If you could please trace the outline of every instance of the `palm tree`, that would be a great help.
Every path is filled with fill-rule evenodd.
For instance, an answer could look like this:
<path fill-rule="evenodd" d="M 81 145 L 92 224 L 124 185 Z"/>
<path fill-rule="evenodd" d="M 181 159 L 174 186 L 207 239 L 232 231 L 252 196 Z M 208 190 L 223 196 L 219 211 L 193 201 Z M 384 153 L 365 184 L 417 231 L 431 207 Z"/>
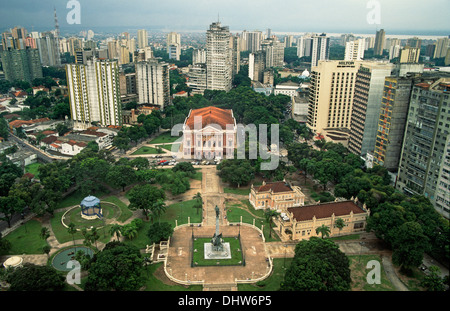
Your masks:
<path fill-rule="evenodd" d="M 50 235 L 50 231 L 49 228 L 46 227 L 42 227 L 40 232 L 40 236 L 43 240 L 47 240 Z"/>
<path fill-rule="evenodd" d="M 323 223 L 323 225 L 317 228 L 316 229 L 316 234 L 321 234 L 322 238 L 324 238 L 324 236 L 329 237 L 330 233 L 330 230 L 328 226 L 325 226 Z"/>
<path fill-rule="evenodd" d="M 279 213 L 274 210 L 271 210 L 269 207 L 265 212 L 265 218 L 266 220 L 269 224 L 269 229 L 270 227 L 269 234 L 269 238 L 271 238 L 272 227 L 273 223 L 273 217 L 275 217 L 279 215 Z"/>
<path fill-rule="evenodd" d="M 112 236 L 116 235 L 116 240 L 119 241 L 120 234 L 121 232 L 121 227 L 123 227 L 117 224 L 115 224 L 110 227 L 110 233 Z"/>
<path fill-rule="evenodd" d="M 158 219 L 158 223 L 160 220 L 160 216 L 167 210 L 167 206 L 166 205 L 162 199 L 159 199 L 152 205 L 151 210 L 153 216 L 159 218 Z M 153 222 L 153 217 L 152 218 L 152 224 Z"/>
<path fill-rule="evenodd" d="M 75 224 L 73 223 L 71 223 L 69 224 L 67 229 L 68 233 L 72 235 L 73 242 L 75 250 L 75 254 L 76 253 L 75 242 L 74 238 L 74 234 L 77 233 L 77 229 L 75 228 Z"/>
<path fill-rule="evenodd" d="M 197 215 L 199 210 L 200 209 L 202 208 L 203 201 L 202 203 L 202 197 L 200 192 L 196 192 L 198 193 L 193 196 L 193 199 L 197 200 L 196 204 L 194 205 L 195 206 L 193 207 L 197 209 Z"/>
<path fill-rule="evenodd" d="M 91 235 L 90 233 L 91 241 L 93 241 L 95 244 L 95 246 L 98 250 L 96 242 L 100 237 L 96 229 L 96 227 L 93 227 L 91 230 Z"/>
<path fill-rule="evenodd" d="M 343 219 L 341 218 L 337 218 L 335 221 L 335 225 L 339 230 L 339 235 L 342 229 L 345 225 L 345 223 Z"/>

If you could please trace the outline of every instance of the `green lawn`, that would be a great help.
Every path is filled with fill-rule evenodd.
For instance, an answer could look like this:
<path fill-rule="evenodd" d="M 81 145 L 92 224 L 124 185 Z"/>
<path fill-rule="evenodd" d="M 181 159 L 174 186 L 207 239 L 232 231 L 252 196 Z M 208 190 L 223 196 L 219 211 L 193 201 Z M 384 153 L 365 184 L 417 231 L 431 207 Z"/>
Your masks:
<path fill-rule="evenodd" d="M 286 269 L 291 263 L 293 259 L 291 258 L 274 258 L 273 261 L 273 269 L 271 275 L 266 279 L 256 283 L 252 284 L 238 284 L 238 291 L 279 291 L 281 283 L 284 279 Z"/>
<path fill-rule="evenodd" d="M 161 217 L 161 222 L 165 221 L 170 223 L 171 225 L 175 226 L 175 218 L 178 222 L 178 225 L 184 224 L 188 224 L 188 218 L 190 215 L 190 223 L 201 223 L 202 219 L 202 209 L 198 209 L 193 207 L 195 204 L 196 200 L 192 199 L 194 200 L 190 200 L 177 203 L 168 206 L 166 213 Z"/>
<path fill-rule="evenodd" d="M 250 188 L 238 188 L 224 187 L 224 193 L 228 193 L 242 195 L 248 195 L 250 192 Z"/>
<path fill-rule="evenodd" d="M 198 266 L 220 266 L 239 265 L 243 265 L 243 258 L 239 239 L 231 237 L 223 237 L 224 243 L 229 243 L 230 246 L 231 258 L 227 259 L 205 259 L 204 246 L 205 243 L 210 243 L 212 239 L 208 238 L 196 238 L 193 245 L 194 252 L 193 255 L 193 262 Z"/>
<path fill-rule="evenodd" d="M 171 132 L 169 131 L 163 133 L 149 142 L 149 144 L 153 144 L 168 143 L 172 143 L 174 142 L 179 138 L 181 137 L 177 136 L 171 136 Z"/>
<path fill-rule="evenodd" d="M 132 155 L 137 155 L 154 154 L 159 154 L 157 149 L 152 147 L 146 146 L 142 146 L 144 147 L 140 147 L 139 149 L 132 153 Z"/>
<path fill-rule="evenodd" d="M 165 145 L 160 145 L 158 146 L 166 150 L 171 151 L 172 151 L 173 146 L 175 145 L 176 150 L 178 151 L 180 144 L 163 144 Z"/>
<path fill-rule="evenodd" d="M 113 203 L 118 206 L 121 212 L 119 218 L 118 216 L 117 221 L 122 222 L 124 222 L 130 218 L 133 214 L 131 210 L 127 208 L 129 207 L 128 206 L 118 198 L 114 196 L 110 196 L 110 197 L 103 198 L 102 201 L 110 202 Z"/>
<path fill-rule="evenodd" d="M 28 164 L 25 168 L 25 172 L 28 173 L 30 173 L 34 175 L 38 180 L 39 176 L 38 168 L 42 165 L 39 163 L 34 163 L 29 165 Z"/>
<path fill-rule="evenodd" d="M 197 180 L 202 181 L 202 174 L 203 176 L 201 169 L 195 169 L 196 171 L 193 177 L 191 178 Z"/>
<path fill-rule="evenodd" d="M 11 248 L 8 253 L 9 255 L 32 254 L 43 254 L 43 247 L 48 244 L 48 243 L 39 236 L 42 226 L 40 222 L 35 220 L 30 220 L 23 225 L 19 227 L 4 237 L 4 239 L 9 241 L 11 244 Z"/>

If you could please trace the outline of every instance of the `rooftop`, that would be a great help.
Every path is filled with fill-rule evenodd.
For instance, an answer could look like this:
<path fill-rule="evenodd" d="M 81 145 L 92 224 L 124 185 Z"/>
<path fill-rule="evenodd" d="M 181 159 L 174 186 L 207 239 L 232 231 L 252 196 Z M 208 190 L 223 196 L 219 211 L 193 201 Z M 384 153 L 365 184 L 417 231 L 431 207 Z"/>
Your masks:
<path fill-rule="evenodd" d="M 227 124 L 235 125 L 235 120 L 231 109 L 223 109 L 212 106 L 203 108 L 191 110 L 190 114 L 186 120 L 185 125 L 189 127 L 190 129 L 194 129 L 194 117 L 201 117 L 202 123 L 202 128 L 208 125 L 212 124 L 216 124 L 222 127 L 222 129 L 226 129 Z"/>
<path fill-rule="evenodd" d="M 293 191 L 293 190 L 289 184 L 283 181 L 278 181 L 280 182 L 272 182 L 264 184 L 260 186 L 255 190 L 258 192 L 262 192 L 271 191 L 275 193 L 280 192 L 288 192 Z"/>
<path fill-rule="evenodd" d="M 288 212 L 293 214 L 293 218 L 297 221 L 302 221 L 311 220 L 314 216 L 318 219 L 323 218 L 330 218 L 333 213 L 336 217 L 348 215 L 352 212 L 356 214 L 366 213 L 363 209 L 357 206 L 353 201 L 349 200 L 350 201 L 344 201 L 324 203 L 316 205 L 312 205 L 300 207 L 287 208 Z"/>

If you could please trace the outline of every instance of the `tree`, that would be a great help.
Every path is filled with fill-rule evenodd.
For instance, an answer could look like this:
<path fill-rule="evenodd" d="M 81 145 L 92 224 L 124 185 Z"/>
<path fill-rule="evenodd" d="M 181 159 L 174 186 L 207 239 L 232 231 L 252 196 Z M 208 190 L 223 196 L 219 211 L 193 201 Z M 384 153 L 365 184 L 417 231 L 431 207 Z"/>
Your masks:
<path fill-rule="evenodd" d="M 277 217 L 279 214 L 278 212 L 269 208 L 270 209 L 265 210 L 265 211 L 264 215 L 266 220 L 269 224 L 269 238 L 271 238 L 271 235 L 273 223 L 273 217 Z"/>
<path fill-rule="evenodd" d="M 125 186 L 126 186 L 132 183 L 136 180 L 136 175 L 135 171 L 131 166 L 127 165 L 115 165 L 110 168 L 110 169 L 107 175 L 107 178 L 110 184 L 115 187 L 122 187 L 122 191 L 125 191 Z"/>
<path fill-rule="evenodd" d="M 113 142 L 113 146 L 117 147 L 120 150 L 122 150 L 122 152 L 125 152 L 131 148 L 130 143 L 130 138 L 118 135 L 114 137 Z"/>
<path fill-rule="evenodd" d="M 285 274 L 284 280 L 281 285 L 280 289 L 284 291 L 346 291 L 350 289 L 351 279 L 350 274 L 349 261 L 346 255 L 340 251 L 338 246 L 333 242 L 327 239 L 321 239 L 317 237 L 312 237 L 308 240 L 303 240 L 298 243 L 295 249 L 295 254 L 292 262 Z"/>
<path fill-rule="evenodd" d="M 119 241 L 120 234 L 121 232 L 121 228 L 122 226 L 117 224 L 113 224 L 110 228 L 110 234 L 112 235 L 116 235 L 116 240 Z"/>
<path fill-rule="evenodd" d="M 148 236 L 150 240 L 150 244 L 157 243 L 166 240 L 173 234 L 173 230 L 172 226 L 168 223 L 167 222 L 163 222 L 161 223 L 155 223 L 150 226 L 148 230 L 147 235 Z"/>
<path fill-rule="evenodd" d="M 327 226 L 323 224 L 323 225 L 319 226 L 321 227 L 316 228 L 316 234 L 321 234 L 322 240 L 325 237 L 329 237 L 330 233 L 330 228 Z"/>
<path fill-rule="evenodd" d="M 157 201 L 153 203 L 150 210 L 152 215 L 152 223 L 155 217 L 156 218 L 157 218 L 159 223 L 161 215 L 164 214 L 167 209 L 167 207 L 163 199 L 158 199 Z"/>
<path fill-rule="evenodd" d="M 197 192 L 193 197 L 196 201 L 195 206 L 194 204 L 194 208 L 198 209 L 197 210 L 197 213 L 198 215 L 199 209 L 202 209 L 203 205 L 202 197 L 200 192 Z"/>
<path fill-rule="evenodd" d="M 65 286 L 65 278 L 53 268 L 49 266 L 42 266 L 29 263 L 25 263 L 22 267 L 15 268 L 7 277 L 7 281 L 10 285 L 9 291 L 62 291 Z"/>
<path fill-rule="evenodd" d="M 143 260 L 141 255 L 139 249 L 132 245 L 124 244 L 120 242 L 109 242 L 102 251 L 96 254 L 92 260 L 85 286 L 85 291 L 136 291 L 144 284 L 143 273 Z"/>
<path fill-rule="evenodd" d="M 9 229 L 11 226 L 11 220 L 14 214 L 17 213 L 22 213 L 25 206 L 25 204 L 23 200 L 17 197 L 13 196 L 9 196 L 5 197 L 0 197 L 0 220 L 6 221 L 8 225 Z"/>
<path fill-rule="evenodd" d="M 129 194 L 129 198 L 130 202 L 129 207 L 130 209 L 135 210 L 141 209 L 148 220 L 148 215 L 151 208 L 156 201 L 160 199 L 165 199 L 165 195 L 164 190 L 155 187 L 148 184 L 143 185 L 139 185 L 130 190 Z"/>
<path fill-rule="evenodd" d="M 393 248 L 392 261 L 395 264 L 400 266 L 402 270 L 408 272 L 414 267 L 417 267 L 422 264 L 424 252 L 429 249 L 429 240 L 423 233 L 422 227 L 416 222 L 404 222 L 402 225 L 395 229 L 394 239 L 392 243 Z"/>
<path fill-rule="evenodd" d="M 40 238 L 42 238 L 45 242 L 50 236 L 50 232 L 49 228 L 45 227 L 42 227 L 40 233 Z"/>
<path fill-rule="evenodd" d="M 440 272 L 438 267 L 436 266 L 430 266 L 429 269 L 429 273 L 425 275 L 420 284 L 420 286 L 421 286 L 427 289 L 427 291 L 445 291 L 444 278 L 440 277 L 439 274 Z"/>
<path fill-rule="evenodd" d="M 341 231 L 345 226 L 345 221 L 341 218 L 337 218 L 335 221 L 335 225 L 339 230 L 339 234 Z"/>
<path fill-rule="evenodd" d="M 74 248 L 75 246 L 75 242 L 74 235 L 75 233 L 76 235 L 77 231 L 75 224 L 71 222 L 72 223 L 69 223 L 67 230 L 68 233 L 72 235 L 72 237 Z M 76 248 L 75 247 L 75 252 L 76 252 Z"/>
<path fill-rule="evenodd" d="M 240 187 L 241 185 L 245 185 L 249 183 L 254 177 L 255 169 L 251 164 L 249 160 L 232 159 L 223 160 L 217 167 L 219 171 L 219 175 L 224 181 L 229 183 L 234 186 Z"/>

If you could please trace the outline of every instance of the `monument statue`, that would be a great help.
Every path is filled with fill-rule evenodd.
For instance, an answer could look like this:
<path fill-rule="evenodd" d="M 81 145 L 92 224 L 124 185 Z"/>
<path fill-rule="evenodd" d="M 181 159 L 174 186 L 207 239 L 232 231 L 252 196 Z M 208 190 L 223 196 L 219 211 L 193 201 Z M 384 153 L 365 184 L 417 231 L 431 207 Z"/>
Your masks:
<path fill-rule="evenodd" d="M 217 251 L 219 252 L 223 251 L 223 244 L 222 235 L 223 234 L 219 233 L 219 221 L 220 211 L 218 206 L 216 205 L 215 209 L 216 213 L 216 230 L 214 235 L 212 239 L 211 238 L 211 242 L 213 246 L 213 251 Z"/>

